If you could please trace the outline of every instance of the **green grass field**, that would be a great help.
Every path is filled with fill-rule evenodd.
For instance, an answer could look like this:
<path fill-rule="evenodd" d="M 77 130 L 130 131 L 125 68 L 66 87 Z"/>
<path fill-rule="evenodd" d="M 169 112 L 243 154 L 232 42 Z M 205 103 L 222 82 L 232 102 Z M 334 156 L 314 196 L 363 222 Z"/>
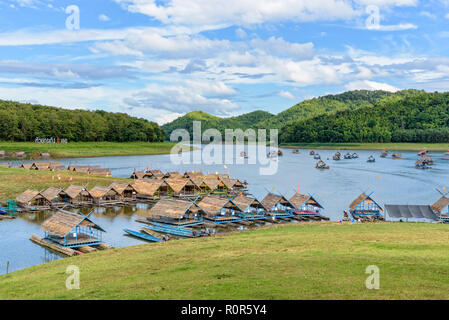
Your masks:
<path fill-rule="evenodd" d="M 27 189 L 32 189 L 41 191 L 51 186 L 59 188 L 65 188 L 72 184 L 77 185 L 83 185 L 89 188 L 99 185 L 103 186 L 111 184 L 114 181 L 131 181 L 131 180 L 109 177 L 93 176 L 86 174 L 73 172 L 68 170 L 51 172 L 52 171 L 41 171 L 12 168 L 6 168 L 0 167 L 0 200 L 12 200 Z M 60 179 L 57 178 L 59 174 Z"/>
<path fill-rule="evenodd" d="M 0 150 L 11 151 L 22 151 L 27 152 L 27 154 L 47 152 L 54 158 L 87 157 L 116 156 L 137 155 L 144 155 L 165 154 L 169 153 L 174 144 L 169 142 L 154 143 L 142 142 L 128 142 L 124 143 L 114 142 L 71 142 L 64 144 L 42 144 L 31 142 L 0 142 Z"/>
<path fill-rule="evenodd" d="M 430 143 L 286 143 L 279 146 L 286 148 L 315 149 L 345 150 L 381 150 L 385 149 L 393 151 L 419 151 L 425 148 L 430 151 L 439 152 L 447 152 L 449 149 L 449 143 L 434 144 Z"/>
<path fill-rule="evenodd" d="M 99 252 L 61 260 L 33 267 L 0 277 L 0 299 L 253 299 L 449 299 L 449 225 L 408 223 L 340 224 L 330 223 L 293 224 L 213 237 L 137 246 Z M 65 283 L 68 276 L 65 272 L 68 265 L 77 265 L 80 269 L 80 290 L 66 290 Z M 380 290 L 368 290 L 364 284 L 368 276 L 365 272 L 369 265 L 376 265 L 380 270 Z"/>

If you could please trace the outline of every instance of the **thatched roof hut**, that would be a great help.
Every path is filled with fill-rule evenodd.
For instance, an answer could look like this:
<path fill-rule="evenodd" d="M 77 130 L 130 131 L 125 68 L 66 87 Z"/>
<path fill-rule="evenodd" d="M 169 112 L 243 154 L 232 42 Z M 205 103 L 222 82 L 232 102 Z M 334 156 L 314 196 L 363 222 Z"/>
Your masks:
<path fill-rule="evenodd" d="M 175 171 L 176 172 L 168 172 L 162 177 L 165 179 L 171 178 L 174 179 L 181 179 L 185 177 L 180 173 Z"/>
<path fill-rule="evenodd" d="M 31 169 L 32 165 L 33 164 L 27 164 L 23 163 L 19 168 L 27 169 L 27 170 Z"/>
<path fill-rule="evenodd" d="M 102 200 L 114 200 L 118 197 L 120 196 L 117 191 L 109 187 L 96 186 L 90 190 L 89 191 L 89 192 L 93 199 Z"/>
<path fill-rule="evenodd" d="M 214 218 L 218 216 L 233 216 L 243 211 L 229 199 L 212 196 L 207 196 L 202 199 L 198 204 L 199 207 L 207 213 L 208 217 Z"/>
<path fill-rule="evenodd" d="M 88 172 L 90 175 L 99 176 L 111 176 L 111 173 L 109 169 L 107 168 L 90 168 L 89 167 Z"/>
<path fill-rule="evenodd" d="M 175 195 L 193 195 L 201 192 L 200 188 L 190 179 L 188 178 L 169 178 L 164 181 L 173 189 Z"/>
<path fill-rule="evenodd" d="M 449 198 L 445 196 L 442 196 L 439 200 L 432 205 L 431 204 L 431 209 L 435 211 L 436 213 L 441 214 L 444 209 L 449 207 Z M 449 214 L 449 210 L 448 212 L 445 214 Z"/>
<path fill-rule="evenodd" d="M 59 162 L 35 162 L 31 165 L 30 169 L 33 170 L 48 170 L 50 166 L 51 167 L 56 167 L 61 166 L 61 163 Z"/>
<path fill-rule="evenodd" d="M 274 210 L 284 210 L 287 208 L 294 209 L 294 205 L 289 202 L 284 196 L 272 193 L 268 193 L 264 199 L 261 202 L 267 210 L 271 211 Z"/>
<path fill-rule="evenodd" d="M 137 196 L 151 197 L 154 197 L 159 195 L 159 189 L 163 182 L 159 180 L 138 180 L 132 184 L 133 188 L 137 191 Z"/>
<path fill-rule="evenodd" d="M 70 185 L 69 187 L 64 190 L 65 194 L 71 199 L 71 201 L 77 200 L 78 201 L 87 201 L 92 200 L 92 197 L 86 188 L 81 186 Z"/>
<path fill-rule="evenodd" d="M 145 217 L 146 217 L 154 221 L 154 220 L 162 222 L 170 222 L 174 221 L 181 222 L 188 222 L 193 220 L 197 220 L 206 214 L 199 206 L 194 203 L 189 201 L 170 199 L 162 199 L 157 202 L 151 209 L 146 212 Z"/>
<path fill-rule="evenodd" d="M 123 182 L 125 183 L 118 182 L 114 182 L 109 186 L 112 190 L 113 189 L 123 198 L 134 198 L 137 194 L 137 190 L 129 183 Z"/>
<path fill-rule="evenodd" d="M 157 169 L 158 170 L 146 170 L 144 178 L 155 179 L 160 179 L 164 177 L 164 173 L 161 170 Z"/>
<path fill-rule="evenodd" d="M 101 233 L 106 231 L 93 222 L 89 217 L 62 210 L 60 210 L 42 224 L 41 229 L 46 232 L 46 239 L 67 247 L 76 247 L 83 246 L 87 244 L 92 245 L 96 245 L 101 244 Z"/>
<path fill-rule="evenodd" d="M 53 171 L 63 171 L 68 169 L 64 166 L 60 165 L 61 166 L 50 166 L 49 165 L 48 170 Z"/>
<path fill-rule="evenodd" d="M 251 213 L 251 212 L 255 213 L 267 211 L 267 210 L 260 201 L 259 201 L 255 198 L 241 195 L 236 197 L 232 200 L 234 204 L 238 206 L 242 212 L 247 213 Z"/>
<path fill-rule="evenodd" d="M 372 193 L 368 195 L 362 193 L 351 203 L 349 207 L 351 212 L 355 218 L 362 216 L 362 217 L 371 216 L 380 216 L 383 211 L 383 208 L 371 197 Z"/>
<path fill-rule="evenodd" d="M 45 198 L 39 191 L 33 190 L 27 190 L 18 196 L 17 195 L 16 201 L 19 205 L 24 206 L 28 206 L 32 205 L 37 206 L 48 206 L 50 205 L 50 201 Z"/>
<path fill-rule="evenodd" d="M 48 201 L 52 202 L 59 199 L 60 193 L 65 191 L 62 189 L 57 188 L 53 187 L 50 187 L 41 193 Z"/>
<path fill-rule="evenodd" d="M 87 166 L 78 166 L 72 165 L 68 167 L 68 170 L 78 172 L 86 173 L 90 170 L 88 169 L 98 169 L 102 167 L 98 165 L 91 166 L 85 165 Z"/>
<path fill-rule="evenodd" d="M 295 209 L 299 209 L 305 207 L 305 206 L 309 206 L 322 209 L 323 208 L 315 198 L 311 195 L 307 194 L 296 193 L 289 200 L 292 205 L 294 205 Z"/>

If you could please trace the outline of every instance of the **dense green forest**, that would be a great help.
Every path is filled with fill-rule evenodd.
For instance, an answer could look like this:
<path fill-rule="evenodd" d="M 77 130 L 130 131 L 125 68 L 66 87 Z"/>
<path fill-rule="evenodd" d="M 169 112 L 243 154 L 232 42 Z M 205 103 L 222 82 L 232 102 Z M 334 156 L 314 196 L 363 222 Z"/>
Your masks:
<path fill-rule="evenodd" d="M 449 142 L 449 93 L 430 93 L 414 90 L 407 90 L 378 101 L 371 107 L 363 107 L 352 111 L 348 110 L 327 115 L 323 115 L 310 119 L 304 119 L 288 124 L 282 129 L 280 137 L 281 142 L 394 142 L 426 142 L 430 143 Z"/>
<path fill-rule="evenodd" d="M 189 132 L 191 137 L 193 137 L 192 133 L 193 129 L 193 121 L 201 121 L 201 126 L 202 132 L 208 129 L 213 128 L 219 130 L 224 136 L 225 129 L 240 129 L 244 130 L 255 127 L 254 125 L 274 116 L 266 111 L 256 111 L 238 116 L 237 117 L 223 118 L 217 117 L 201 111 L 193 111 L 169 123 L 162 126 L 163 129 L 166 133 L 166 139 L 170 141 L 170 135 L 173 130 L 180 128 L 185 129 Z"/>
<path fill-rule="evenodd" d="M 417 90 L 405 90 L 394 93 L 383 91 L 377 91 L 357 90 L 335 95 L 329 95 L 304 101 L 276 115 L 261 111 L 257 111 L 237 117 L 229 118 L 221 118 L 202 112 L 192 112 L 170 123 L 163 126 L 168 138 L 173 129 L 184 128 L 191 132 L 193 120 L 202 121 L 202 129 L 216 128 L 223 132 L 225 128 L 233 129 L 240 128 L 244 130 L 251 128 L 256 129 L 260 128 L 267 129 L 276 128 L 280 130 L 280 141 L 284 143 L 337 142 L 449 142 L 449 93 L 429 93 Z"/>
<path fill-rule="evenodd" d="M 156 123 L 133 117 L 123 113 L 111 113 L 102 111 L 69 110 L 60 108 L 38 105 L 25 104 L 16 102 L 0 100 L 0 140 L 9 141 L 34 141 L 36 137 L 43 138 L 63 138 L 73 142 L 82 141 L 103 141 L 120 142 L 137 141 L 158 142 L 164 140 L 164 132 Z"/>

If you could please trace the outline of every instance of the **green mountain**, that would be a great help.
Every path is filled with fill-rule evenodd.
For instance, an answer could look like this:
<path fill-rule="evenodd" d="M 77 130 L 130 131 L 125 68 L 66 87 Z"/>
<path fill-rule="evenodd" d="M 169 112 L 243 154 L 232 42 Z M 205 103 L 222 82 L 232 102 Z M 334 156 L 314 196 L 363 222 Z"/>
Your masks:
<path fill-rule="evenodd" d="M 216 128 L 222 132 L 226 129 L 235 129 L 239 128 L 245 130 L 249 128 L 280 129 L 288 123 L 296 121 L 300 119 L 305 119 L 324 114 L 334 113 L 343 110 L 353 110 L 358 108 L 371 106 L 379 100 L 384 99 L 393 95 L 392 93 L 384 91 L 377 91 L 357 90 L 335 95 L 331 95 L 304 101 L 276 115 L 271 114 L 263 111 L 256 111 L 236 117 L 228 118 L 222 118 L 214 116 L 204 112 L 198 111 L 191 112 L 173 121 L 162 126 L 166 134 L 166 139 L 169 140 L 170 135 L 173 130 L 180 128 L 187 129 L 192 135 L 192 123 L 194 120 L 201 121 L 203 131 L 210 128 Z"/>
<path fill-rule="evenodd" d="M 223 135 L 225 130 L 226 129 L 235 129 L 239 128 L 245 130 L 249 128 L 254 128 L 259 123 L 265 121 L 274 115 L 264 111 L 256 111 L 238 116 L 227 118 L 220 118 L 201 111 L 193 111 L 173 121 L 162 126 L 163 129 L 166 133 L 166 139 L 169 140 L 171 132 L 176 129 L 186 129 L 192 137 L 193 127 L 193 121 L 201 121 L 202 132 L 208 129 L 213 128 L 218 129 Z"/>
<path fill-rule="evenodd" d="M 34 141 L 36 137 L 45 138 L 62 138 L 67 139 L 72 142 L 83 141 L 106 141 L 117 142 L 140 141 L 156 142 L 164 140 L 164 132 L 156 123 L 143 119 L 132 117 L 123 113 L 113 113 L 101 111 L 71 110 L 47 106 L 27 104 L 17 102 L 0 100 L 0 140 L 5 141 Z"/>
<path fill-rule="evenodd" d="M 281 142 L 367 142 L 408 142 L 445 143 L 449 142 L 449 93 L 428 93 L 424 91 L 412 90 L 407 90 L 399 92 L 384 99 L 380 99 L 371 106 L 360 107 L 354 110 L 346 110 L 331 114 L 317 116 L 312 119 L 303 119 L 290 123 L 283 127 L 280 137 Z"/>

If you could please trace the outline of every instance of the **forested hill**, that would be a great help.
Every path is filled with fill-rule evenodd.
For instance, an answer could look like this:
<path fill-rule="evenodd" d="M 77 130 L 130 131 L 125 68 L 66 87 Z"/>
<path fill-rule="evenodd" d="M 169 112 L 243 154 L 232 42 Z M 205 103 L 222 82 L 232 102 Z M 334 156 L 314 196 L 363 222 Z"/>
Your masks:
<path fill-rule="evenodd" d="M 38 105 L 25 104 L 16 102 L 0 100 L 0 140 L 9 141 L 34 141 L 36 137 L 45 138 L 63 138 L 73 142 L 80 141 L 106 141 L 117 142 L 140 141 L 156 142 L 164 140 L 164 132 L 156 123 L 134 117 L 121 113 L 113 113 L 102 111 L 68 110 L 60 108 Z"/>
<path fill-rule="evenodd" d="M 281 142 L 407 142 L 449 142 L 449 93 L 430 93 L 414 90 L 407 90 L 378 101 L 374 106 L 359 108 L 352 111 L 348 110 L 329 115 L 323 115 L 310 119 L 304 119 L 288 124 L 283 128 L 280 138 Z"/>
<path fill-rule="evenodd" d="M 249 128 L 276 129 L 281 129 L 287 124 L 301 119 L 305 119 L 325 114 L 333 113 L 343 110 L 353 110 L 362 107 L 372 106 L 379 101 L 395 94 L 384 91 L 355 90 L 336 95 L 329 95 L 304 101 L 276 115 L 263 111 L 256 111 L 236 117 L 228 118 L 220 118 L 201 111 L 195 111 L 187 114 L 169 123 L 162 126 L 166 134 L 166 138 L 169 139 L 170 133 L 174 130 L 179 128 L 186 129 L 191 133 L 193 121 L 201 121 L 203 131 L 209 128 L 216 128 L 222 132 L 226 129 L 240 129 L 245 130 Z"/>
<path fill-rule="evenodd" d="M 166 139 L 169 140 L 171 132 L 176 129 L 186 129 L 193 138 L 192 132 L 193 128 L 193 121 L 201 121 L 202 132 L 210 128 L 214 128 L 217 129 L 224 134 L 225 129 L 238 129 L 247 130 L 245 129 L 256 127 L 258 123 L 273 117 L 273 115 L 264 111 L 256 111 L 238 116 L 237 117 L 223 118 L 217 117 L 201 111 L 193 111 L 173 121 L 162 126 L 162 127 L 166 133 Z"/>

